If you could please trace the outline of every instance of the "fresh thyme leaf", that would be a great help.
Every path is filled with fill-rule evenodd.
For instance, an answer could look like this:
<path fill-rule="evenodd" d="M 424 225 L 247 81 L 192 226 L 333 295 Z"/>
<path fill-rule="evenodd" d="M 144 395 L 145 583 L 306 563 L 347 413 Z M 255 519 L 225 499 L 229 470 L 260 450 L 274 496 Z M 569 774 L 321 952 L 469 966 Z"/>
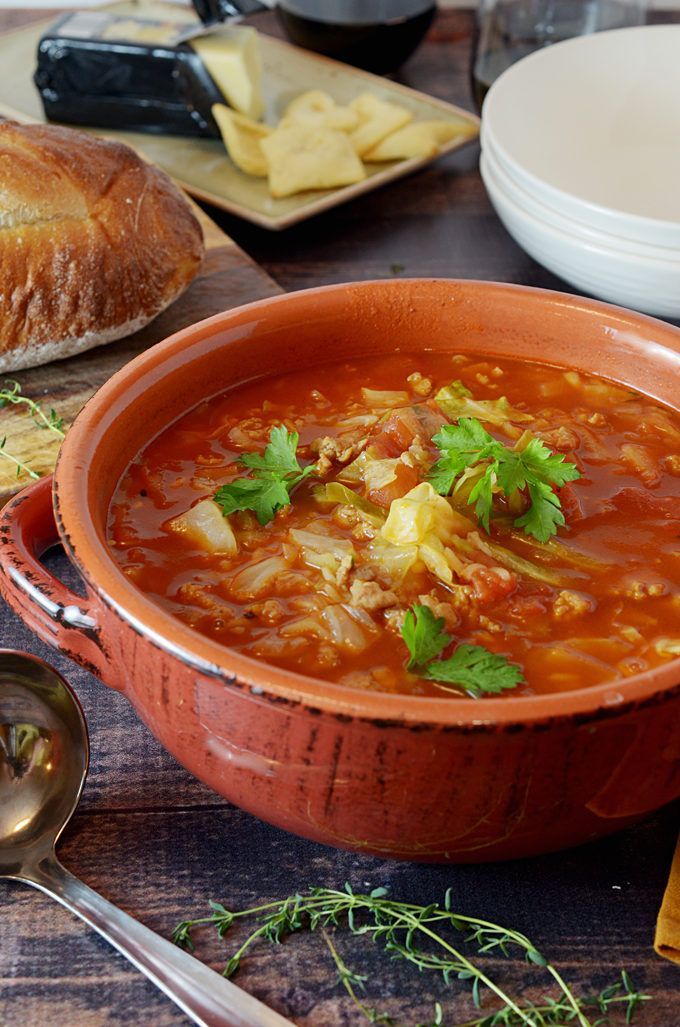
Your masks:
<path fill-rule="evenodd" d="M 584 1027 L 603 1027 L 609 1014 L 619 1008 L 630 1024 L 639 1005 L 649 1000 L 651 996 L 637 992 L 628 974 L 622 970 L 621 980 L 592 996 L 575 994 L 555 966 L 544 957 L 529 938 L 515 930 L 453 911 L 450 889 L 443 904 L 420 905 L 391 899 L 384 888 L 376 888 L 369 894 L 355 893 L 349 885 L 342 890 L 318 887 L 240 911 L 230 911 L 218 903 L 211 903 L 212 916 L 181 922 L 172 936 L 178 945 L 192 945 L 191 933 L 194 928 L 214 926 L 222 938 L 236 920 L 251 918 L 256 926 L 227 961 L 224 973 L 229 976 L 236 972 L 246 951 L 261 938 L 278 944 L 286 935 L 303 930 L 321 931 L 334 963 L 339 981 L 364 1017 L 371 1023 L 391 1023 L 390 1017 L 362 1001 L 361 994 L 368 978 L 350 969 L 334 943 L 335 932 L 329 929 L 345 926 L 354 938 L 365 935 L 380 943 L 391 958 L 406 961 L 422 972 L 439 973 L 447 986 L 459 981 L 469 984 L 474 1005 L 486 1007 L 460 1027 L 565 1027 L 568 1023 Z M 498 980 L 489 954 L 506 958 L 521 954 L 537 974 L 545 972 L 560 991 L 533 1002 L 514 998 Z M 426 1027 L 443 1027 L 443 1007 L 436 1002 L 433 1020 Z M 486 1002 L 495 1000 L 497 1007 L 489 1009 Z M 483 962 L 477 962 L 476 955 L 484 956 Z M 456 933 L 463 938 L 456 944 Z"/>
<path fill-rule="evenodd" d="M 505 690 L 514 688 L 525 681 L 520 667 L 508 661 L 506 657 L 491 652 L 482 646 L 464 644 L 458 646 L 452 656 L 445 660 L 436 660 L 428 664 L 422 675 L 429 680 L 450 684 L 464 690 L 469 694 L 477 698 L 483 694 L 498 694 Z"/>
<path fill-rule="evenodd" d="M 41 403 L 23 395 L 21 386 L 17 380 L 8 379 L 0 390 L 0 408 L 10 405 L 24 406 L 30 414 L 36 424 L 40 427 L 48 429 L 63 439 L 65 434 L 63 428 L 63 418 L 59 417 L 54 409 L 50 409 L 48 414 L 43 409 Z"/>
<path fill-rule="evenodd" d="M 40 475 L 17 457 L 10 453 L 6 448 L 6 443 L 7 439 L 5 435 L 0 441 L 0 455 L 15 465 L 16 469 L 16 477 L 19 478 L 22 472 L 26 474 L 33 479 L 39 479 Z"/>
<path fill-rule="evenodd" d="M 54 409 L 50 409 L 46 414 L 40 403 L 22 395 L 21 385 L 16 380 L 8 379 L 0 390 L 0 410 L 10 405 L 25 407 L 38 427 L 47 429 L 62 439 L 66 436 L 63 428 L 63 419 L 59 417 Z M 16 477 L 24 473 L 33 479 L 39 479 L 41 475 L 24 462 L 7 450 L 6 445 L 6 436 L 0 440 L 0 456 L 8 460 L 16 466 Z"/>
<path fill-rule="evenodd" d="M 580 473 L 574 464 L 566 461 L 563 454 L 554 453 L 538 438 L 532 438 L 523 450 L 511 449 L 493 438 L 476 418 L 460 418 L 456 424 L 443 426 L 433 439 L 442 454 L 431 470 L 430 480 L 438 494 L 447 495 L 458 481 L 456 488 L 471 477 L 471 468 L 479 472 L 468 496 L 468 503 L 473 504 L 479 521 L 488 533 L 494 493 L 501 493 L 508 497 L 526 488 L 530 502 L 528 510 L 513 523 L 541 542 L 546 542 L 565 522 L 559 498 L 553 489 L 580 477 Z"/>
<path fill-rule="evenodd" d="M 407 669 L 412 670 L 423 667 L 434 658 L 451 642 L 452 638 L 442 630 L 445 623 L 443 618 L 436 618 L 430 608 L 425 605 L 414 604 L 412 608 L 406 614 L 402 628 L 402 636 L 409 650 L 410 658 Z"/>
<path fill-rule="evenodd" d="M 270 439 L 263 453 L 244 453 L 239 460 L 253 472 L 250 477 L 238 478 L 222 486 L 213 497 L 226 517 L 237 511 L 252 510 L 262 525 L 269 523 L 280 508 L 289 504 L 292 491 L 315 470 L 313 464 L 303 469 L 300 465 L 297 456 L 298 432 L 290 432 L 283 426 L 274 426 L 270 432 Z"/>

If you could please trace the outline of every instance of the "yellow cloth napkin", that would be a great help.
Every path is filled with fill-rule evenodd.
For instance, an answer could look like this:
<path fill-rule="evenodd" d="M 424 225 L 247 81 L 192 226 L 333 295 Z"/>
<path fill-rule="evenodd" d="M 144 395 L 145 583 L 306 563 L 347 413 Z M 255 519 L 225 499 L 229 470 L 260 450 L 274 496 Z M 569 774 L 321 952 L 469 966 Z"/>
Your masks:
<path fill-rule="evenodd" d="M 654 947 L 658 954 L 680 965 L 680 838 L 676 849 L 667 886 L 659 913 L 656 928 Z"/>

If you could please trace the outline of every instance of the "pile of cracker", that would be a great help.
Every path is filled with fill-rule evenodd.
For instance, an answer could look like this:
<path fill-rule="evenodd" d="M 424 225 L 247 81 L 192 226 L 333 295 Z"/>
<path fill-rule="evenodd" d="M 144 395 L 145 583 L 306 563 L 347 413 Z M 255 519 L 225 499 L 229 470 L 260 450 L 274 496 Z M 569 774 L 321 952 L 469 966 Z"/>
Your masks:
<path fill-rule="evenodd" d="M 310 90 L 299 95 L 288 106 L 276 128 L 252 120 L 224 105 L 215 105 L 212 110 L 231 160 L 240 170 L 252 176 L 267 178 L 271 196 L 280 198 L 309 190 L 328 189 L 357 183 L 367 176 L 365 163 L 384 162 L 413 158 L 428 158 L 436 154 L 440 146 L 454 138 L 475 135 L 474 125 L 464 120 L 413 120 L 413 114 L 407 109 L 368 92 L 360 94 L 347 106 L 338 105 L 331 96 L 321 90 Z"/>

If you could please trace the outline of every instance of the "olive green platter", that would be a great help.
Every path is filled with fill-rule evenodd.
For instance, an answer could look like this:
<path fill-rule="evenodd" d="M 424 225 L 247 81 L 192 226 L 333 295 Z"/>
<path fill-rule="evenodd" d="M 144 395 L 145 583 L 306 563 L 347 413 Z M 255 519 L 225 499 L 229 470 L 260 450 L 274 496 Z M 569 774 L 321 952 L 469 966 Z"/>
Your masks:
<path fill-rule="evenodd" d="M 292 98 L 310 88 L 325 90 L 340 104 L 346 104 L 363 91 L 370 90 L 383 99 L 396 102 L 412 111 L 415 119 L 446 119 L 460 128 L 460 134 L 442 146 L 434 157 L 417 158 L 367 165 L 367 178 L 357 184 L 324 191 L 309 191 L 279 200 L 271 197 L 265 180 L 248 176 L 233 165 L 220 141 L 175 136 L 101 130 L 101 134 L 124 140 L 165 171 L 192 196 L 270 230 L 280 230 L 408 174 L 477 138 L 480 123 L 475 114 L 392 81 L 306 51 L 260 32 L 266 103 L 265 121 L 275 124 Z M 0 115 L 22 121 L 44 121 L 40 98 L 32 79 L 39 40 L 50 20 L 0 36 Z M 190 10 L 166 3 L 111 3 L 99 8 L 114 13 L 195 24 L 197 20 Z"/>

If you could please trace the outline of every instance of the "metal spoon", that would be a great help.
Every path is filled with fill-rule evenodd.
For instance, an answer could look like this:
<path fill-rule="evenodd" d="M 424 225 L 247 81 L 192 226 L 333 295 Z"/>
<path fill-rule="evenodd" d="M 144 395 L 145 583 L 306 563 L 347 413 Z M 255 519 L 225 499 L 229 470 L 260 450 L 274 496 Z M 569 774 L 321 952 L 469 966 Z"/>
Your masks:
<path fill-rule="evenodd" d="M 55 844 L 77 806 L 87 772 L 89 753 L 87 728 L 82 710 L 70 687 L 56 671 L 38 658 L 8 650 L 0 650 L 0 876 L 30 884 L 51 896 L 94 928 L 174 1001 L 193 1021 L 206 1027 L 293 1027 L 292 1023 L 108 902 L 61 866 L 55 854 Z"/>

